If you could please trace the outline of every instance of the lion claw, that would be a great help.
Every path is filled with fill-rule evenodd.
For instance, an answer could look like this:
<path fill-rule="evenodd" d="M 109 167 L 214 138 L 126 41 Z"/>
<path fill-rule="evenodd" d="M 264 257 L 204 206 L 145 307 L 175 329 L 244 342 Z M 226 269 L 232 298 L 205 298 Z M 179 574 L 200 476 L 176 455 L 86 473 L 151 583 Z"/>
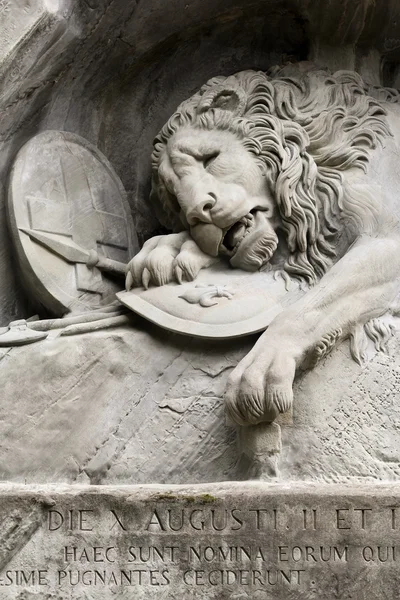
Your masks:
<path fill-rule="evenodd" d="M 130 291 L 132 289 L 133 285 L 134 282 L 133 277 L 130 271 L 127 272 L 125 286 L 126 291 Z"/>
<path fill-rule="evenodd" d="M 149 286 L 151 279 L 151 275 L 150 271 L 146 268 L 144 268 L 142 275 L 142 282 L 143 286 L 146 290 L 150 287 Z"/>

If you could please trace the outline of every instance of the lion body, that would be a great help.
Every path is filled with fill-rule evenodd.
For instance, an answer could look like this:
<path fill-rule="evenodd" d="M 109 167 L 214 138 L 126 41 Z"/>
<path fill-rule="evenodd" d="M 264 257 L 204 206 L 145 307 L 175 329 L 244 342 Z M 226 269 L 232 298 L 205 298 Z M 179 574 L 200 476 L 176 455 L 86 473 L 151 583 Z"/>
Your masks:
<path fill-rule="evenodd" d="M 151 198 L 164 225 L 174 231 L 183 231 L 182 207 L 163 174 L 168 163 L 173 169 L 173 157 L 168 156 L 170 140 L 182 129 L 190 130 L 194 140 L 201 132 L 229 132 L 256 164 L 277 209 L 282 239 L 266 261 L 279 257 L 280 262 L 273 265 L 286 277 L 307 282 L 312 288 L 299 300 L 277 316 L 249 354 L 233 371 L 228 382 L 225 402 L 231 419 L 242 425 L 270 421 L 289 408 L 293 397 L 292 385 L 296 370 L 300 366 L 311 367 L 343 339 L 350 337 L 352 357 L 359 363 L 363 361 L 366 337 L 373 340 L 377 349 L 382 349 L 393 331 L 380 320 L 384 314 L 400 312 L 400 200 L 399 196 L 400 120 L 399 92 L 367 86 L 357 73 L 318 71 L 307 63 L 275 69 L 271 76 L 252 70 L 212 79 L 180 106 L 155 139 L 153 157 L 153 181 Z M 179 265 L 179 282 L 184 268 L 192 280 L 200 269 L 210 265 L 210 255 L 205 260 L 200 248 L 192 248 L 190 268 L 185 267 L 188 254 L 179 250 L 165 240 L 169 255 L 162 249 L 162 261 L 154 268 L 155 253 L 161 250 L 151 239 L 147 248 L 131 261 L 129 281 L 159 283 L 173 280 L 174 266 Z M 189 160 L 195 169 L 199 161 L 188 151 Z M 218 200 L 208 201 L 205 206 L 218 208 Z M 212 224 L 212 211 L 202 213 Z M 236 231 L 242 226 L 234 220 Z M 207 172 L 204 181 L 212 181 Z M 160 279 L 161 268 L 167 274 Z M 229 194 L 222 203 L 229 203 Z"/>

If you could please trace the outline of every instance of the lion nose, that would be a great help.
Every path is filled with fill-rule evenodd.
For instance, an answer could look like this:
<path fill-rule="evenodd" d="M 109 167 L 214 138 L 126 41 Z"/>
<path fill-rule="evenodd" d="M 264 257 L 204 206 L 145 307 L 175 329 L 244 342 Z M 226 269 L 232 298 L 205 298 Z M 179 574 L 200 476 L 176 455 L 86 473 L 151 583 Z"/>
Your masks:
<path fill-rule="evenodd" d="M 212 223 L 211 210 L 215 205 L 217 201 L 217 197 L 213 192 L 209 192 L 199 201 L 189 208 L 186 217 L 187 221 L 190 226 L 194 226 L 199 222 L 208 223 Z"/>

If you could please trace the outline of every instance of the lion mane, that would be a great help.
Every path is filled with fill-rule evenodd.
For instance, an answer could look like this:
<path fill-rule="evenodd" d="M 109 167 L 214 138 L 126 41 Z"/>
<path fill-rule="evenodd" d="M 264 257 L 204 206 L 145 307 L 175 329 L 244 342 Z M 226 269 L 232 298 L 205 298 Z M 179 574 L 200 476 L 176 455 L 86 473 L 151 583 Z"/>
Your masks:
<path fill-rule="evenodd" d="M 344 181 L 344 172 L 355 167 L 366 172 L 370 154 L 390 134 L 385 111 L 358 74 L 341 70 L 335 74 L 300 65 L 271 69 L 269 76 L 263 72 L 244 71 L 228 77 L 216 77 L 210 80 L 193 96 L 181 104 L 156 137 L 152 157 L 153 177 L 151 199 L 163 224 L 172 230 L 183 229 L 178 216 L 179 207 L 176 199 L 159 176 L 158 169 L 169 138 L 182 127 L 227 130 L 239 137 L 246 149 L 254 155 L 275 197 L 287 242 L 288 254 L 284 267 L 287 276 L 302 279 L 312 286 L 328 269 L 337 255 L 337 240 L 343 220 L 359 229 L 377 210 L 375 197 L 363 186 L 362 190 Z"/>

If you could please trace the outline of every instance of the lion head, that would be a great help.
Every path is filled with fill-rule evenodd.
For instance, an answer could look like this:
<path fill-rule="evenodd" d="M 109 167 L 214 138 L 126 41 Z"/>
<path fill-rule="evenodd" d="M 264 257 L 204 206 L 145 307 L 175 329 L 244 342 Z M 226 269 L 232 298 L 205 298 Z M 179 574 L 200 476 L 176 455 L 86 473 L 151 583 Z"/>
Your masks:
<path fill-rule="evenodd" d="M 355 73 L 342 71 L 334 74 L 299 65 L 278 70 L 271 77 L 262 72 L 246 71 L 227 77 L 217 77 L 210 80 L 193 96 L 181 104 L 155 139 L 152 159 L 153 171 L 152 200 L 162 207 L 162 223 L 173 230 L 186 228 L 203 251 L 213 256 L 226 255 L 232 266 L 248 270 L 262 269 L 271 262 L 292 276 L 314 283 L 326 272 L 337 252 L 337 238 L 343 213 L 356 220 L 363 208 L 363 199 L 348 200 L 342 174 L 349 169 L 366 169 L 370 152 L 389 132 L 382 106 L 369 95 L 361 78 Z"/>

